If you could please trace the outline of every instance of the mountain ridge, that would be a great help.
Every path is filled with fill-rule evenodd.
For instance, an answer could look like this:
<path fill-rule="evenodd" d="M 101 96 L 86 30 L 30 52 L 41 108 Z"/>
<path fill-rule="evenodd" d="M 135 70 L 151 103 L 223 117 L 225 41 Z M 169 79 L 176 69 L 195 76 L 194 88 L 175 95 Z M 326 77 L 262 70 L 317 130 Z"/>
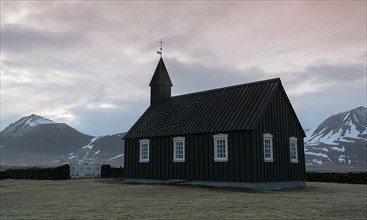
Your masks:
<path fill-rule="evenodd" d="M 84 134 L 64 123 L 58 123 L 34 114 L 23 117 L 10 125 L 0 132 L 0 149 L 1 155 L 0 160 L 1 164 L 31 166 L 55 166 L 67 163 L 76 163 L 77 154 L 79 150 L 87 149 L 91 150 L 95 153 L 96 163 L 105 164 L 110 164 L 114 166 L 123 166 L 124 162 L 124 145 L 123 138 L 126 133 L 121 133 L 96 137 L 90 135 Z M 305 130 L 307 136 L 304 140 L 305 144 L 306 170 L 355 170 L 360 169 L 367 170 L 367 111 L 366 107 L 361 106 L 354 109 L 332 115 L 324 120 L 319 125 L 312 129 Z"/>
<path fill-rule="evenodd" d="M 356 139 L 360 138 L 363 139 L 367 138 L 367 131 L 366 127 L 367 123 L 366 113 L 367 111 L 365 107 L 361 106 L 357 108 L 330 116 L 314 129 L 312 129 L 307 133 L 311 133 L 311 137 L 305 139 L 306 142 L 311 143 L 319 143 L 319 142 L 332 144 L 336 141 L 347 141 L 351 138 Z"/>
<path fill-rule="evenodd" d="M 0 161 L 2 165 L 40 166 L 54 166 L 66 163 L 76 163 L 74 159 L 67 156 L 72 153 L 76 154 L 77 151 L 90 144 L 94 140 L 99 140 L 95 150 L 100 154 L 96 162 L 105 163 L 118 166 L 123 166 L 123 160 L 107 160 L 123 154 L 123 147 L 122 138 L 120 134 L 97 137 L 85 134 L 75 129 L 64 123 L 56 123 L 51 120 L 50 120 L 34 114 L 23 117 L 10 125 L 0 132 L 0 150 L 1 154 Z"/>
<path fill-rule="evenodd" d="M 306 167 L 309 169 L 322 169 L 337 170 L 341 169 L 345 170 L 362 169 L 367 169 L 367 111 L 366 107 L 360 106 L 360 107 L 347 111 L 332 115 L 323 121 L 316 127 L 306 132 L 305 145 Z"/>

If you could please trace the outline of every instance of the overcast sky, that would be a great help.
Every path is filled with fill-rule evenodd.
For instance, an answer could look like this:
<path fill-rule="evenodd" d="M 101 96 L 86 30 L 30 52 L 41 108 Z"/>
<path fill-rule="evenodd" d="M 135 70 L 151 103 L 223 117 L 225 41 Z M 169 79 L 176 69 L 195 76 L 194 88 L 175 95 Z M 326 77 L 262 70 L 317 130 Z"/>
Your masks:
<path fill-rule="evenodd" d="M 1 130 L 22 117 L 33 113 L 50 119 L 56 122 L 64 122 L 84 133 L 97 136 L 127 131 L 146 109 L 150 101 L 149 83 L 159 59 L 156 52 L 159 48 L 158 39 L 164 38 L 163 57 L 173 83 L 172 94 L 176 95 L 279 77 L 304 128 L 313 128 L 328 116 L 360 106 L 366 106 L 366 1 L 235 1 L 231 2 L 159 1 L 154 2 L 82 1 L 1 1 Z"/>

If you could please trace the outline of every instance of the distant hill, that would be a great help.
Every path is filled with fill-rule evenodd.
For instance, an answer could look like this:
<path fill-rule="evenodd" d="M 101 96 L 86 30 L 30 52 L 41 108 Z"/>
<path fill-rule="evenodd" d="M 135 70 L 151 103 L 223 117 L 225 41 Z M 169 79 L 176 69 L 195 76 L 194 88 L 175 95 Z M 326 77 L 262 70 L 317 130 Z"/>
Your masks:
<path fill-rule="evenodd" d="M 124 142 L 122 139 L 126 133 L 118 133 L 120 134 L 109 135 L 100 137 L 92 138 L 90 142 L 85 146 L 74 151 L 63 157 L 68 163 L 72 163 L 76 162 L 77 151 L 81 149 L 92 149 L 95 153 L 95 159 L 97 163 L 102 164 L 109 164 L 116 167 L 123 166 L 124 162 Z"/>
<path fill-rule="evenodd" d="M 355 109 L 330 116 L 315 128 L 311 129 L 306 132 L 305 144 L 306 166 L 308 170 L 333 170 L 337 171 L 354 170 L 367 170 L 367 108 L 362 106 Z"/>
<path fill-rule="evenodd" d="M 0 133 L 0 151 L 1 155 L 0 159 L 1 165 L 20 166 L 54 166 L 66 163 L 75 163 L 75 157 L 72 157 L 79 149 L 88 146 L 97 152 L 96 156 L 97 162 L 108 163 L 117 166 L 123 166 L 122 158 L 118 159 L 123 153 L 123 143 L 121 139 L 124 134 L 119 134 L 97 138 L 80 132 L 64 123 L 56 123 L 50 120 L 37 115 L 32 115 L 24 117 L 11 124 Z"/>

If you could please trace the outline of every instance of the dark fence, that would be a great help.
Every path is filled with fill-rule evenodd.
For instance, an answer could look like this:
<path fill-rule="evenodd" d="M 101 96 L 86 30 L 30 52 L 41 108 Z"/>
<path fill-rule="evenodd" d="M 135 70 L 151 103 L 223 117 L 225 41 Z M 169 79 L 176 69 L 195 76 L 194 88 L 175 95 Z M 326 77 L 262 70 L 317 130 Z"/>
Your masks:
<path fill-rule="evenodd" d="M 48 180 L 57 180 L 70 179 L 70 166 L 67 164 L 58 167 L 52 168 L 25 168 L 9 169 L 5 171 L 1 171 L 0 174 L 0 179 L 27 179 Z"/>
<path fill-rule="evenodd" d="M 367 172 L 353 173 L 327 173 L 319 172 L 321 173 L 315 172 L 307 172 L 306 175 L 306 181 L 313 182 L 329 182 L 342 183 L 363 184 L 367 184 Z"/>

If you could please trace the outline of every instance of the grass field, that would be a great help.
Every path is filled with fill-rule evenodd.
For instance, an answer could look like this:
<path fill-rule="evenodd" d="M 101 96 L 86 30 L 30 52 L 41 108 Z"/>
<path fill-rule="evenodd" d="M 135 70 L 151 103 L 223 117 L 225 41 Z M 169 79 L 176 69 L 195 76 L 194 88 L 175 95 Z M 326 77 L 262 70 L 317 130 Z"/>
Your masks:
<path fill-rule="evenodd" d="M 334 183 L 307 183 L 306 189 L 278 191 L 255 191 L 232 189 L 225 189 L 184 186 L 160 185 L 144 185 L 124 184 L 118 180 L 75 180 L 53 181 L 27 180 L 0 180 L 0 219 L 246 219 L 367 219 L 367 185 L 338 184 Z"/>

